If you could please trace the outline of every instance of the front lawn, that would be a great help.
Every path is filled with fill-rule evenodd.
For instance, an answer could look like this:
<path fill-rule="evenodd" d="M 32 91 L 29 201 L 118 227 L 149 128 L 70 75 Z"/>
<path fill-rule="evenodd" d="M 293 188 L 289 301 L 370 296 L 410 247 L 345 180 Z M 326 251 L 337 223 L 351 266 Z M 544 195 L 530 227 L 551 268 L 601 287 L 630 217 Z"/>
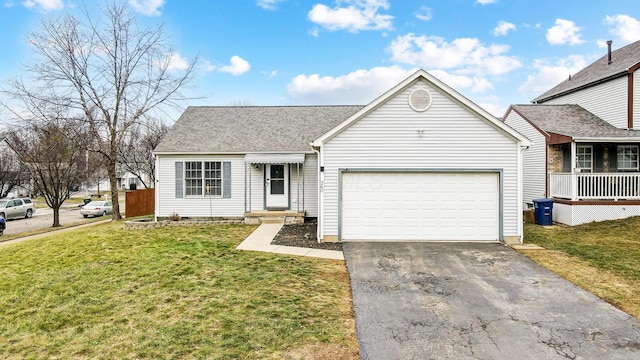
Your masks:
<path fill-rule="evenodd" d="M 581 287 L 595 294 L 633 316 L 640 318 L 640 217 L 586 224 L 572 227 L 564 226 L 541 226 L 525 223 L 525 243 L 533 243 L 543 246 L 546 250 L 527 250 L 522 252 L 530 258 Z"/>
<path fill-rule="evenodd" d="M 261 359 L 304 358 L 358 359 L 358 352 L 347 271 L 344 262 L 233 250 L 255 227 L 242 225 L 199 227 L 168 227 L 142 231 L 124 231 L 121 221 L 76 230 L 0 248 L 0 358 L 164 358 Z"/>

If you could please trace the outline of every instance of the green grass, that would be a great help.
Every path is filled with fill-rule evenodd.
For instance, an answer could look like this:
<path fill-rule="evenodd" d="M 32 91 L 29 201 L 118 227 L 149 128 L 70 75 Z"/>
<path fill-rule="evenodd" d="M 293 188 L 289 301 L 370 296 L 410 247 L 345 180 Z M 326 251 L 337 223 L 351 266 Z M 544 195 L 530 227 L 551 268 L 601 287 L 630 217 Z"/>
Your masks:
<path fill-rule="evenodd" d="M 0 352 L 0 358 L 181 358 L 240 359 L 298 357 L 303 353 L 308 358 L 358 358 L 347 273 L 343 262 L 233 250 L 255 227 L 239 225 L 203 227 L 167 227 L 142 231 L 124 231 L 121 221 L 67 232 L 63 235 L 47 237 L 0 248 Z"/>
<path fill-rule="evenodd" d="M 572 227 L 564 226 L 554 226 L 546 227 L 526 223 L 524 229 L 525 243 L 534 243 L 542 246 L 547 250 L 541 251 L 531 250 L 522 252 L 535 261 L 632 315 L 640 318 L 640 217 L 586 224 Z"/>
<path fill-rule="evenodd" d="M 552 250 L 558 250 L 579 258 L 600 269 L 612 271 L 630 279 L 640 280 L 640 217 L 586 224 L 572 227 L 554 227 L 550 229 L 530 224 L 525 224 L 525 241 L 535 243 Z"/>

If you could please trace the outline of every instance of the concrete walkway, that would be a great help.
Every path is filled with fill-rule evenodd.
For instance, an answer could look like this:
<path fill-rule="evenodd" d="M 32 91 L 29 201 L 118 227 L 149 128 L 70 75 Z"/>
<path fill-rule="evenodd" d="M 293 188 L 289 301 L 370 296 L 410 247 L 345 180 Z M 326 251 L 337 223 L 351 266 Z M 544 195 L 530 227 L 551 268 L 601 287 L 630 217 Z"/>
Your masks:
<path fill-rule="evenodd" d="M 276 245 L 272 245 L 271 242 L 283 226 L 281 223 L 263 223 L 240 244 L 236 249 L 243 250 L 258 251 L 283 254 L 303 256 L 339 260 L 345 260 L 342 251 L 326 250 Z"/>

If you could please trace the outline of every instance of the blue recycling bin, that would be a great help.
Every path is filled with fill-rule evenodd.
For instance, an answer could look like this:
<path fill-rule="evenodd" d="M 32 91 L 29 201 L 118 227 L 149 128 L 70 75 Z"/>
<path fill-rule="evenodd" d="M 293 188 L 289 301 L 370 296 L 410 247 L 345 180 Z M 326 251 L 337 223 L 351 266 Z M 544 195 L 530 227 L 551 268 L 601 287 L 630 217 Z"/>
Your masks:
<path fill-rule="evenodd" d="M 549 198 L 543 198 L 541 199 L 533 199 L 534 207 L 535 220 L 536 224 L 541 225 L 553 225 L 553 199 Z"/>

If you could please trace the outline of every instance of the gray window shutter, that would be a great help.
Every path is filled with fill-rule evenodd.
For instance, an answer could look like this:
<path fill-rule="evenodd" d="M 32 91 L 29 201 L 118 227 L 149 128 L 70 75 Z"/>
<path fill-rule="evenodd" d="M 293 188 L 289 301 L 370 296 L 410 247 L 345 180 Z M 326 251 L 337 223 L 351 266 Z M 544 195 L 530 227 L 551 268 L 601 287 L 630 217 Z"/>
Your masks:
<path fill-rule="evenodd" d="M 183 162 L 175 162 L 175 187 L 176 185 L 175 194 L 176 198 L 182 198 L 184 197 L 183 193 L 184 175 L 183 165 L 184 166 Z"/>
<path fill-rule="evenodd" d="M 223 162 L 223 187 L 222 191 L 223 193 L 223 198 L 231 198 L 231 162 Z"/>

